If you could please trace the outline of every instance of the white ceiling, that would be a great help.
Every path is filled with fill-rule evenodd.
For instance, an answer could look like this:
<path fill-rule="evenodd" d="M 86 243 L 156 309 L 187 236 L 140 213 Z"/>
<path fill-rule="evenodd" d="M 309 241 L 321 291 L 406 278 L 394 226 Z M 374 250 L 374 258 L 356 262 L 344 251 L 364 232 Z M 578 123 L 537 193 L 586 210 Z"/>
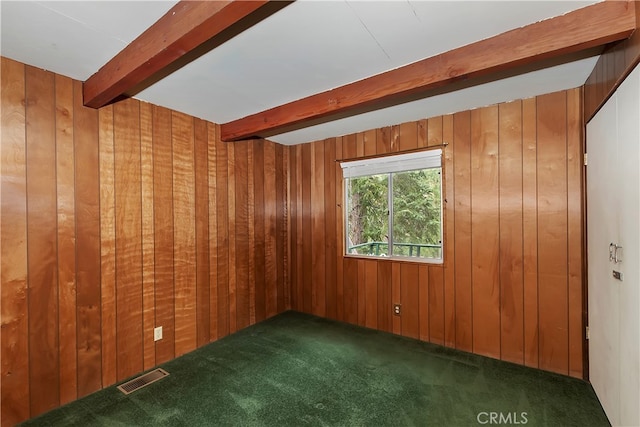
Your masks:
<path fill-rule="evenodd" d="M 278 105 L 333 88 L 492 36 L 508 30 L 562 14 L 592 4 L 596 1 L 311 1 L 298 0 L 203 56 L 137 94 L 136 98 L 218 123 L 225 123 Z M 84 81 L 174 5 L 175 1 L 3 1 L 1 5 L 1 52 L 3 56 Z M 598 58 L 592 57 L 495 81 L 368 113 L 270 137 L 274 141 L 286 144 L 302 143 L 364 130 L 541 94 L 583 85 Z"/>

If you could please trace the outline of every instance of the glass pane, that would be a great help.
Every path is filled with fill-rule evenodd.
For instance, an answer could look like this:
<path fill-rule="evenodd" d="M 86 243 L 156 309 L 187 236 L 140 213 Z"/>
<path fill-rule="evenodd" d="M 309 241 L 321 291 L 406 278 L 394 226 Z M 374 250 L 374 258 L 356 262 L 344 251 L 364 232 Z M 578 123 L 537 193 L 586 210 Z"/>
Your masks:
<path fill-rule="evenodd" d="M 347 202 L 348 206 L 347 229 L 347 253 L 364 255 L 389 256 L 388 239 L 388 174 L 377 175 L 353 178 L 347 180 Z"/>
<path fill-rule="evenodd" d="M 442 259 L 441 216 L 441 168 L 433 168 L 399 173 L 393 173 L 393 255 L 400 256 Z"/>

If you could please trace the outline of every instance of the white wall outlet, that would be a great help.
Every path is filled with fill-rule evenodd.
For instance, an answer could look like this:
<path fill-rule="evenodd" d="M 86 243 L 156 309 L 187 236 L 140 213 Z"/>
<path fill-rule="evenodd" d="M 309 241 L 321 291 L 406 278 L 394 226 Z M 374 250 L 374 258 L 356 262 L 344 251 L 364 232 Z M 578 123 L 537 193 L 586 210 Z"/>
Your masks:
<path fill-rule="evenodd" d="M 162 326 L 161 326 L 159 327 L 154 328 L 154 341 L 157 341 L 163 339 Z"/>

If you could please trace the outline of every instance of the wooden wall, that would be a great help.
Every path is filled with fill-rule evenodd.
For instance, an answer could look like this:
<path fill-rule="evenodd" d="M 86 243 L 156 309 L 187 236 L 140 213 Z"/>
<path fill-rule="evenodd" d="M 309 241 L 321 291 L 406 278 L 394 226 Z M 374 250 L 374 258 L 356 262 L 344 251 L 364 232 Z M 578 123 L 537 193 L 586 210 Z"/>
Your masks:
<path fill-rule="evenodd" d="M 582 100 L 580 88 L 532 98 L 290 147 L 291 272 L 292 305 L 294 309 L 554 372 L 583 378 L 583 297 Z M 444 265 L 343 257 L 342 173 L 336 160 L 396 152 L 445 143 L 449 144 L 444 151 Z M 402 304 L 402 316 L 391 315 L 394 303 Z"/>
<path fill-rule="evenodd" d="M 288 149 L 273 143 L 260 140 L 225 145 L 219 141 L 217 125 L 135 100 L 127 100 L 99 110 L 82 107 L 81 82 L 2 58 L 1 185 L 2 370 L 1 374 L 2 426 L 9 426 L 110 385 L 282 311 L 290 307 L 287 260 L 287 187 Z M 153 327 L 163 326 L 163 340 L 153 343 Z"/>
<path fill-rule="evenodd" d="M 599 58 L 593 70 L 584 85 L 584 117 L 585 124 L 589 121 L 640 61 L 640 0 L 629 1 L 630 7 L 635 7 L 636 17 L 636 31 L 627 39 L 608 46 Z"/>

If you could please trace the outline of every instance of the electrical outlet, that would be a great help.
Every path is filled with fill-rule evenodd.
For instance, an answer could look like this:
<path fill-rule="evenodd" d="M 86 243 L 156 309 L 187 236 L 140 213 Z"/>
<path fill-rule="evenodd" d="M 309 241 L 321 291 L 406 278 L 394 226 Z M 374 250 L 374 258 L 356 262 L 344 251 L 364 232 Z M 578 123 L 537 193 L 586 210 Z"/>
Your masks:
<path fill-rule="evenodd" d="M 393 307 L 393 314 L 397 316 L 400 316 L 401 314 L 401 305 L 399 304 L 394 304 Z"/>
<path fill-rule="evenodd" d="M 161 326 L 159 327 L 154 328 L 154 341 L 157 341 L 163 339 L 162 326 Z"/>

